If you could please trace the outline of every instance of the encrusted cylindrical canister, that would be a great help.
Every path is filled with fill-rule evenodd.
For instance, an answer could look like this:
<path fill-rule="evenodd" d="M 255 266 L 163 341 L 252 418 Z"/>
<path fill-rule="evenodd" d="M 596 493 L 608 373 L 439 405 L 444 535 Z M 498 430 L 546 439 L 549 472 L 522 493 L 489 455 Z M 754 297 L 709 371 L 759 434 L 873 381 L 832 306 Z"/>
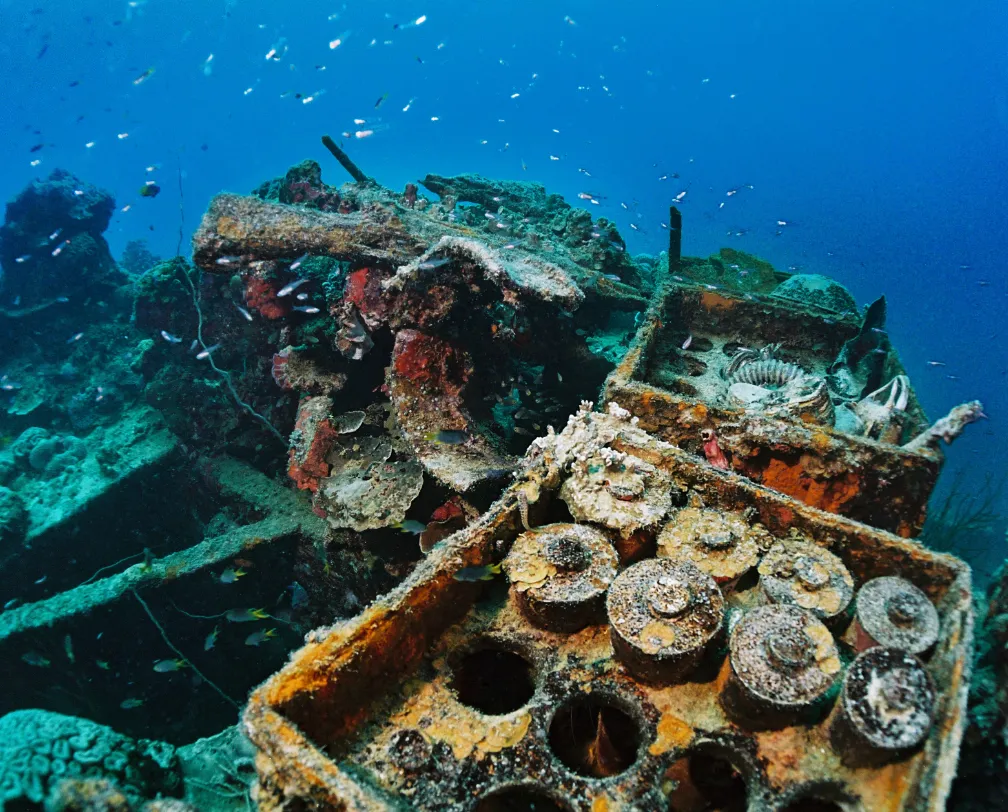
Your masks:
<path fill-rule="evenodd" d="M 605 594 L 618 572 L 618 556 L 608 538 L 597 529 L 577 524 L 558 523 L 536 528 L 524 533 L 516 539 L 504 564 L 516 600 L 526 617 L 537 626 L 554 631 L 571 632 L 593 623 L 605 623 Z"/>
<path fill-rule="evenodd" d="M 730 590 L 742 576 L 753 569 L 758 564 L 761 540 L 768 546 L 770 535 L 760 527 L 751 527 L 741 515 L 703 508 L 691 505 L 676 512 L 658 536 L 658 556 L 691 562 L 714 578 L 722 590 Z"/>
<path fill-rule="evenodd" d="M 771 603 L 798 606 L 811 612 L 831 628 L 838 629 L 846 624 L 854 591 L 854 581 L 848 569 L 836 555 L 813 543 L 799 540 L 788 540 L 775 543 L 763 558 L 758 567 L 762 591 Z"/>
<path fill-rule="evenodd" d="M 752 727 L 772 728 L 801 723 L 813 723 L 823 716 L 841 665 L 834 639 L 824 624 L 808 610 L 793 605 L 767 605 L 747 612 L 734 624 L 729 641 L 729 673 L 721 695 L 722 705 L 734 719 Z"/>
<path fill-rule="evenodd" d="M 706 649 L 721 629 L 724 615 L 724 599 L 714 579 L 691 563 L 661 558 L 642 561 L 624 570 L 610 587 L 606 602 L 612 643 L 616 657 L 636 677 L 650 682 L 667 683 L 682 681 L 700 662 Z"/>
<path fill-rule="evenodd" d="M 848 668 L 830 727 L 831 744 L 848 766 L 874 766 L 907 758 L 921 747 L 933 724 L 936 695 L 935 687 L 923 663 L 914 655 L 893 648 L 875 647 L 860 654 Z"/>
<path fill-rule="evenodd" d="M 937 611 L 925 593 L 906 580 L 896 576 L 884 576 L 870 580 L 861 587 L 855 599 L 855 647 L 860 652 L 875 646 L 891 647 L 919 655 L 929 651 L 938 638 L 940 623 Z"/>

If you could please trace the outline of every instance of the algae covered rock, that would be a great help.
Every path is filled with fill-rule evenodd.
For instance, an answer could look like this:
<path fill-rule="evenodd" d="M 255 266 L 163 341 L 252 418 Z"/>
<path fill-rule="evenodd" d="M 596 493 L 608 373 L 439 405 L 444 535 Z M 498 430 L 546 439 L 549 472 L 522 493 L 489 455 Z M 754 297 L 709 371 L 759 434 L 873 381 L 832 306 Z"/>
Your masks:
<path fill-rule="evenodd" d="M 333 452 L 327 457 L 331 475 L 320 479 L 314 503 L 325 515 L 330 525 L 335 528 L 347 528 L 359 531 L 391 526 L 405 519 L 406 513 L 423 486 L 423 469 L 419 462 L 409 458 L 392 460 L 392 444 L 385 438 L 364 437 L 357 440 L 337 438 Z"/>
<path fill-rule="evenodd" d="M 21 296 L 24 305 L 29 306 L 86 291 L 93 296 L 104 285 L 115 287 L 124 281 L 102 235 L 109 223 L 115 204 L 111 193 L 83 181 L 67 171 L 57 169 L 45 180 L 35 180 L 7 205 L 5 222 L 0 229 L 0 260 L 4 273 L 4 290 L 11 298 Z"/>
<path fill-rule="evenodd" d="M 0 549 L 5 548 L 8 544 L 21 540 L 27 531 L 28 521 L 27 511 L 21 498 L 18 494 L 6 487 L 0 487 Z"/>
<path fill-rule="evenodd" d="M 33 426 L 24 430 L 11 444 L 8 450 L 18 464 L 26 464 L 30 455 L 39 444 L 51 437 L 51 433 L 48 429 L 38 426 Z"/>
<path fill-rule="evenodd" d="M 313 160 L 306 160 L 288 170 L 284 177 L 265 182 L 251 192 L 260 199 L 277 201 L 286 204 L 298 204 L 324 211 L 336 211 L 340 208 L 341 196 L 337 188 L 326 185 L 322 180 L 320 164 Z"/>
<path fill-rule="evenodd" d="M 29 454 L 27 460 L 30 468 L 39 473 L 46 478 L 56 477 L 68 468 L 84 459 L 87 455 L 87 448 L 83 441 L 71 435 L 48 437 L 35 445 Z"/>
<path fill-rule="evenodd" d="M 134 740 L 107 727 L 85 719 L 38 709 L 12 711 L 0 719 L 0 808 L 14 802 L 41 804 L 51 789 L 63 778 L 99 779 L 112 782 L 129 797 L 138 798 L 152 797 L 159 793 L 178 795 L 182 789 L 182 779 L 174 747 L 166 743 L 143 739 Z"/>
<path fill-rule="evenodd" d="M 711 284 L 737 291 L 757 293 L 770 293 L 778 284 L 778 275 L 770 263 L 758 257 L 736 249 L 726 247 L 706 259 L 683 258 L 679 268 L 681 275 L 693 281 L 707 284 Z"/>
<path fill-rule="evenodd" d="M 795 274 L 774 289 L 771 296 L 839 313 L 858 313 L 857 302 L 843 285 L 825 276 L 817 274 Z"/>

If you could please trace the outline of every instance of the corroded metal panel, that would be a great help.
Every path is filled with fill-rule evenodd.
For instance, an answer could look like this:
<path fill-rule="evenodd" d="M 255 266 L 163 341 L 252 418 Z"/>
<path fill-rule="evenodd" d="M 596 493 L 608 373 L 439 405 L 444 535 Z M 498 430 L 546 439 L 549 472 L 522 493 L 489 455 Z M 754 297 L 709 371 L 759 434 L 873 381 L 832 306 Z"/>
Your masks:
<path fill-rule="evenodd" d="M 751 810 L 784 809 L 793 801 L 812 799 L 848 810 L 942 809 L 955 768 L 968 686 L 972 621 L 969 568 L 959 560 L 839 515 L 830 514 L 713 465 L 647 434 L 623 411 L 610 414 L 578 413 L 563 432 L 534 442 L 517 480 L 478 522 L 437 546 L 411 577 L 352 621 L 316 631 L 285 667 L 252 695 L 244 715 L 245 729 L 258 749 L 258 801 L 262 809 L 493 809 L 515 803 L 550 809 L 701 809 L 730 802 Z M 655 560 L 654 537 L 672 526 L 707 531 L 711 512 L 734 518 L 752 528 L 762 558 L 774 544 L 802 541 L 833 554 L 857 590 L 876 577 L 898 574 L 928 597 L 941 622 L 934 648 L 918 656 L 935 693 L 923 744 L 879 756 L 880 765 L 847 766 L 838 699 L 860 645 L 853 622 L 830 617 L 819 623 L 816 604 L 775 604 L 761 586 L 757 566 L 733 579 L 704 580 L 704 594 L 716 588 L 724 598 L 721 628 L 694 663 L 673 673 L 628 668 L 614 647 L 610 621 L 583 615 L 561 632 L 529 610 L 520 592 L 551 581 L 574 584 L 598 532 L 608 536 L 624 565 L 648 549 L 624 574 Z M 735 662 L 728 649 L 746 644 L 738 629 L 764 613 L 783 609 L 805 621 L 767 646 L 788 691 L 788 668 L 813 656 L 821 684 L 797 716 L 752 718 L 737 711 L 730 698 Z M 597 481 L 598 466 L 619 475 L 613 516 L 634 516 L 634 522 L 579 522 L 591 531 L 587 542 L 576 532 L 562 545 L 529 558 L 527 528 L 554 527 L 579 500 L 573 489 L 609 488 L 608 477 Z M 658 613 L 651 646 L 673 645 L 660 635 L 677 624 L 666 622 L 688 605 L 691 577 L 676 580 L 656 582 L 643 590 L 642 612 Z M 659 521 L 640 525 L 642 503 L 653 509 L 652 485 L 671 493 Z M 809 567 L 806 588 L 831 584 L 799 556 L 794 566 Z M 644 492 L 626 494 L 629 473 L 643 481 Z M 792 631 L 811 646 L 811 655 L 789 644 Z M 642 542 L 633 549 L 617 544 L 625 531 Z M 678 569 L 704 566 L 695 559 Z"/>

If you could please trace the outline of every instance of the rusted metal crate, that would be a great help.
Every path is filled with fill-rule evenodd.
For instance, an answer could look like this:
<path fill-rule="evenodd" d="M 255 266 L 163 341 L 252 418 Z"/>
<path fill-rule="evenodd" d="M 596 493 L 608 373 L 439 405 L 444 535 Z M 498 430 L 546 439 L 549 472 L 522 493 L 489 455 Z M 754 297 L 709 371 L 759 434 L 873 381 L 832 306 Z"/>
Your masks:
<path fill-rule="evenodd" d="M 657 294 L 640 327 L 631 348 L 606 382 L 604 401 L 616 403 L 640 418 L 641 426 L 660 438 L 702 456 L 701 430 L 713 426 L 732 469 L 756 482 L 829 512 L 840 514 L 905 537 L 918 535 L 923 525 L 926 507 L 943 462 L 941 452 L 908 450 L 900 445 L 927 427 L 927 420 L 911 387 L 905 388 L 906 408 L 898 412 L 902 422 L 886 441 L 848 434 L 817 418 L 814 404 L 767 411 L 747 409 L 729 397 L 729 382 L 722 376 L 738 349 L 780 346 L 776 356 L 782 364 L 794 364 L 822 381 L 846 343 L 857 339 L 863 325 L 859 313 L 838 314 L 795 301 L 683 282 L 669 285 Z M 880 379 L 890 381 L 906 372 L 883 330 L 865 330 L 878 341 Z"/>
<path fill-rule="evenodd" d="M 404 583 L 351 621 L 316 631 L 285 667 L 252 694 L 244 715 L 244 728 L 258 749 L 258 804 L 263 809 L 562 809 L 926 810 L 942 808 L 955 770 L 968 687 L 972 622 L 969 568 L 956 558 L 930 552 L 916 543 L 821 510 L 695 459 L 693 455 L 646 435 L 626 416 L 589 414 L 582 410 L 562 433 L 533 443 L 522 476 L 476 524 L 441 543 Z M 921 589 L 936 608 L 941 628 L 925 664 L 937 697 L 932 724 L 919 751 L 882 766 L 846 766 L 831 736 L 839 710 L 833 693 L 816 718 L 785 723 L 741 721 L 727 711 L 732 670 L 724 640 L 765 602 L 751 571 L 737 579 L 718 576 L 727 611 L 724 626 L 688 675 L 667 682 L 635 677 L 614 650 L 604 616 L 574 631 L 546 631 L 518 604 L 528 571 L 516 562 L 523 541 L 577 515 L 579 532 L 607 537 L 620 556 L 621 575 L 668 560 L 669 530 L 687 526 L 691 509 L 741 522 L 765 536 L 760 552 L 767 562 L 766 544 L 797 536 L 839 557 L 857 588 L 879 576 L 897 574 Z M 839 652 L 836 679 L 839 683 L 857 648 L 860 618 L 847 627 L 830 620 Z M 484 581 L 465 580 L 491 572 L 471 569 L 504 560 L 508 575 Z M 645 491 L 628 500 L 635 470 L 644 472 Z M 552 611 L 562 629 L 573 611 L 566 605 Z M 578 432 L 594 434 L 595 448 L 572 442 Z M 597 508 L 598 522 L 581 518 Z M 664 556 L 654 559 L 656 535 Z M 628 510 L 641 520 L 623 522 Z"/>

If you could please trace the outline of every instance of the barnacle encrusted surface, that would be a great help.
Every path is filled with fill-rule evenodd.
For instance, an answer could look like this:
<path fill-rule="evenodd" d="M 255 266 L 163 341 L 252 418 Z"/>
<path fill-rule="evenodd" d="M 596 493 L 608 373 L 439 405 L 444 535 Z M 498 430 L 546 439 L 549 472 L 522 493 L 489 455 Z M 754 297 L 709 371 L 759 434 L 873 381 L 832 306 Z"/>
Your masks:
<path fill-rule="evenodd" d="M 423 469 L 415 459 L 391 460 L 392 446 L 386 438 L 365 437 L 359 438 L 340 437 L 326 460 L 331 465 L 330 476 L 321 479 L 315 501 L 317 506 L 322 507 L 331 526 L 335 528 L 347 528 L 359 531 L 386 527 L 401 521 L 423 486 Z"/>
<path fill-rule="evenodd" d="M 698 504 L 692 504 L 673 513 L 658 537 L 658 555 L 682 561 L 690 561 L 720 583 L 733 580 L 756 565 L 761 553 L 769 549 L 774 539 L 760 524 L 751 525 L 743 515 L 714 509 L 707 509 Z"/>

